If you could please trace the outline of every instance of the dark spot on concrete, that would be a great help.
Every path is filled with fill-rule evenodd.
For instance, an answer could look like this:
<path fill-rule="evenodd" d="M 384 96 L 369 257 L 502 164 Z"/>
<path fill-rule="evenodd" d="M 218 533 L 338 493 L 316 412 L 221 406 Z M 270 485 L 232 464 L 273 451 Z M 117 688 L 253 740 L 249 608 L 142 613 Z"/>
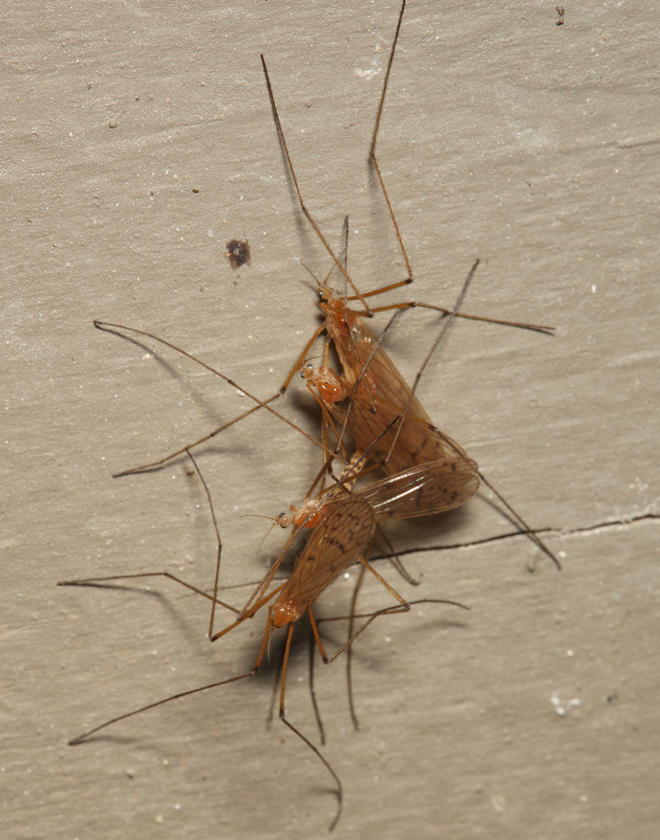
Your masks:
<path fill-rule="evenodd" d="M 245 264 L 250 265 L 250 251 L 248 241 L 241 241 L 236 239 L 232 239 L 226 243 L 226 251 L 225 255 L 228 259 L 234 271 Z"/>

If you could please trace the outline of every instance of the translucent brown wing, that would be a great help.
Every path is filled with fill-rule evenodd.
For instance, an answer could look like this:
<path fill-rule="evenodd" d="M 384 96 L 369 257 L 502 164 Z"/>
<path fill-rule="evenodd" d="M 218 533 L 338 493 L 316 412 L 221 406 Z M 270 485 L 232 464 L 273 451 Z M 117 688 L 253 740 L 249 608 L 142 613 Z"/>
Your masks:
<path fill-rule="evenodd" d="M 325 503 L 326 510 L 321 521 L 314 529 L 298 559 L 291 575 L 273 607 L 275 624 L 279 626 L 298 619 L 330 584 L 346 569 L 366 553 L 376 528 L 374 512 L 367 501 L 356 494 L 331 499 Z"/>
<path fill-rule="evenodd" d="M 378 342 L 359 316 L 346 316 L 342 331 L 338 330 L 334 319 L 328 318 L 328 332 L 336 347 L 343 371 L 343 379 L 354 391 L 356 396 L 360 397 L 365 406 L 380 402 L 384 402 L 400 412 L 407 406 L 411 392 L 409 387 L 385 351 L 379 347 L 373 352 Z M 423 423 L 431 424 L 431 420 L 418 400 L 413 398 L 410 408 L 410 413 Z"/>
<path fill-rule="evenodd" d="M 467 458 L 463 450 L 434 426 L 426 412 L 416 397 L 411 397 L 411 390 L 385 351 L 378 346 L 375 338 L 359 317 L 347 314 L 343 318 L 331 317 L 328 312 L 328 332 L 337 349 L 343 371 L 342 379 L 351 390 L 351 403 L 327 405 L 337 422 L 341 426 L 346 419 L 346 428 L 358 451 L 369 451 L 369 459 L 380 464 L 388 475 L 398 474 L 412 465 L 438 460 L 457 461 Z M 390 453 L 390 446 L 400 424 L 395 449 Z M 405 416 L 402 424 L 395 421 Z M 387 464 L 383 462 L 389 453 Z M 390 430 L 382 434 L 390 426 Z"/>
<path fill-rule="evenodd" d="M 357 494 L 372 507 L 377 521 L 388 519 L 403 519 L 431 515 L 456 508 L 470 499 L 479 489 L 479 480 L 476 463 L 467 458 L 463 460 L 437 460 L 414 466 L 395 475 L 389 476 L 366 487 Z"/>

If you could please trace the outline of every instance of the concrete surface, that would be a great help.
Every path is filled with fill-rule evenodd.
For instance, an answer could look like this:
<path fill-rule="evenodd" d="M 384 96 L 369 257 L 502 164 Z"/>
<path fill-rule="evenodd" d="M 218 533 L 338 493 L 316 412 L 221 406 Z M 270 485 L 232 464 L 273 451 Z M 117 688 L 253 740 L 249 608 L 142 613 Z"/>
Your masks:
<path fill-rule="evenodd" d="M 330 265 L 293 201 L 268 103 L 258 53 L 266 55 L 302 188 L 324 231 L 338 243 L 344 213 L 351 218 L 350 267 L 360 288 L 369 289 L 404 276 L 386 212 L 364 164 L 384 65 L 398 10 L 395 2 L 98 3 L 8 5 L 3 18 L 3 363 L 4 435 L 2 837 L 19 838 L 324 837 L 335 807 L 327 775 L 314 756 L 277 722 L 267 728 L 273 673 L 148 712 L 75 749 L 66 743 L 83 729 L 160 697 L 249 669 L 257 653 L 261 625 L 251 623 L 210 647 L 205 604 L 164 580 L 151 582 L 151 592 L 55 588 L 61 579 L 169 568 L 205 588 L 211 584 L 215 545 L 204 497 L 182 461 L 152 475 L 114 480 L 110 474 L 185 444 L 247 405 L 204 370 L 151 343 L 144 348 L 91 328 L 95 317 L 147 328 L 200 356 L 263 397 L 275 390 L 316 323 L 315 303 L 302 262 L 321 275 Z M 342 660 L 318 673 L 318 693 L 329 742 L 324 752 L 344 782 L 345 804 L 336 838 L 648 838 L 659 824 L 658 513 L 657 237 L 658 97 L 655 67 L 660 10 L 653 0 L 567 4 L 564 26 L 556 26 L 554 3 L 409 2 L 380 138 L 381 161 L 414 267 L 416 299 L 451 304 L 475 256 L 483 259 L 466 309 L 558 325 L 557 338 L 458 323 L 422 384 L 421 399 L 438 425 L 464 445 L 489 476 L 564 559 L 560 574 L 523 539 L 408 555 L 409 568 L 424 581 L 416 590 L 384 571 L 404 596 L 451 597 L 471 606 L 469 614 L 434 605 L 376 623 L 356 647 L 355 688 L 362 729 L 350 727 Z M 246 513 L 274 514 L 301 497 L 319 462 L 314 448 L 272 417 L 262 415 L 235 427 L 200 453 L 223 531 L 226 584 L 256 580 L 282 539 Z M 403 548 L 471 540 L 508 529 L 476 501 L 447 522 L 422 523 L 398 535 Z M 418 311 L 403 316 L 387 347 L 406 375 L 412 377 L 435 333 L 435 319 Z M 291 664 L 288 699 L 289 717 L 314 739 L 304 653 Z M 223 253 L 231 237 L 250 241 L 252 264 L 233 272 Z M 339 582 L 318 607 L 326 616 L 345 612 L 348 582 Z M 299 382 L 282 410 L 315 429 Z M 388 603 L 375 581 L 363 603 Z"/>

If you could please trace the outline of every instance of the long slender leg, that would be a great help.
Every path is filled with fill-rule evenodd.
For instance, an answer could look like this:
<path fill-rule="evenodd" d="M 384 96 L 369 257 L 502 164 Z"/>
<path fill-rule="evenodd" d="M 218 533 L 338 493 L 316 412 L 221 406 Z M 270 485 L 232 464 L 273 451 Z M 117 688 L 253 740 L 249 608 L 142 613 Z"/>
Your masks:
<path fill-rule="evenodd" d="M 413 281 L 412 269 L 396 218 L 382 175 L 375 152 L 377 139 L 379 131 L 389 79 L 406 4 L 405 0 L 403 0 L 400 10 L 399 16 L 386 70 L 369 152 L 369 160 L 377 175 L 389 212 L 407 271 L 407 276 L 404 282 L 409 283 Z"/>
<path fill-rule="evenodd" d="M 364 311 L 356 311 L 357 315 L 368 316 L 377 311 L 382 311 L 383 307 L 371 308 L 366 303 L 366 298 L 406 285 L 413 281 L 412 270 L 396 217 L 389 197 L 375 153 L 375 147 L 394 55 L 405 6 L 404 1 L 401 8 L 394 41 L 392 47 L 378 109 L 376 122 L 369 153 L 369 159 L 377 174 L 407 270 L 407 278 L 372 291 L 363 293 L 357 289 L 347 270 L 346 266 L 335 253 L 313 217 L 304 202 L 286 140 L 276 104 L 264 56 L 260 55 L 274 119 L 301 210 L 338 268 L 355 293 L 346 300 L 358 300 L 366 307 Z M 551 332 L 554 328 L 458 312 L 455 316 L 545 332 Z M 398 305 L 407 308 L 416 306 L 429 308 L 449 314 L 449 310 L 435 305 L 413 302 Z"/>
<path fill-rule="evenodd" d="M 352 637 L 339 648 L 328 660 L 328 664 L 330 664 L 365 631 L 370 624 L 378 617 L 386 615 L 392 615 L 409 612 L 411 607 L 418 604 L 425 603 L 441 604 L 458 607 L 465 610 L 469 610 L 469 607 L 458 602 L 448 599 L 416 599 L 405 603 L 405 605 L 398 604 L 380 609 L 371 613 L 359 614 L 355 614 L 353 618 L 367 618 L 367 621 L 354 633 Z M 350 619 L 351 616 L 332 617 L 325 619 L 319 619 L 319 621 L 334 621 Z"/>
<path fill-rule="evenodd" d="M 419 301 L 408 301 L 372 308 L 373 313 L 395 309 L 405 310 L 415 308 L 423 308 L 439 312 L 444 316 L 448 316 L 526 330 L 543 334 L 551 337 L 555 335 L 556 330 L 555 326 L 541 325 L 532 323 L 472 314 L 459 311 L 455 312 L 444 307 Z"/>
<path fill-rule="evenodd" d="M 217 550 L 216 551 L 216 565 L 214 581 L 213 595 L 210 614 L 208 635 L 211 640 L 214 634 L 214 629 L 215 613 L 217 594 L 219 587 L 222 547 L 222 542 L 216 515 L 209 487 L 203 475 L 195 458 L 188 448 L 186 452 L 204 489 L 216 537 Z"/>
<path fill-rule="evenodd" d="M 250 677 L 257 671 L 261 663 L 271 631 L 271 625 L 270 620 L 267 625 L 257 659 L 253 668 L 248 672 L 192 689 L 177 693 L 141 707 L 132 711 L 112 718 L 71 740 L 68 745 L 74 746 L 89 740 L 91 736 L 116 723 L 175 700 Z M 236 626 L 237 622 L 232 626 Z"/>
<path fill-rule="evenodd" d="M 308 671 L 308 684 L 312 707 L 318 727 L 321 745 L 325 745 L 326 741 L 324 728 L 317 699 L 314 680 L 314 665 L 315 665 L 317 641 L 313 633 L 309 633 L 309 646 L 308 654 L 309 658 Z"/>
<path fill-rule="evenodd" d="M 213 601 L 214 597 L 210 594 L 174 575 L 166 571 L 160 571 L 158 572 L 150 572 L 136 573 L 80 579 L 60 581 L 56 584 L 59 586 L 102 586 L 114 581 L 148 578 L 153 577 L 163 577 L 179 584 L 209 600 Z M 216 595 L 215 603 L 236 614 L 240 614 L 240 610 L 221 600 Z"/>
<path fill-rule="evenodd" d="M 346 651 L 346 675 L 350 716 L 355 730 L 359 730 L 359 723 L 355 707 L 353 688 L 352 670 L 353 658 L 353 648 L 350 644 Z M 352 638 L 355 631 L 355 622 L 357 602 L 360 588 L 364 579 L 366 568 L 361 564 L 360 571 L 353 592 L 351 600 L 350 615 L 347 637 Z"/>
<path fill-rule="evenodd" d="M 392 203 L 388 193 L 376 154 L 376 148 L 390 76 L 406 4 L 403 0 L 400 10 L 395 33 L 391 48 L 377 111 L 368 157 L 370 163 L 376 173 L 388 210 L 406 269 L 407 275 L 405 280 L 390 285 L 392 289 L 414 281 L 411 265 Z M 476 316 L 422 303 L 399 304 L 404 307 L 413 306 L 420 306 L 437 310 L 447 315 L 483 321 L 538 331 L 549 334 L 554 334 L 554 328 L 537 325 L 491 318 L 483 316 Z M 364 293 L 360 297 L 361 302 L 372 293 Z M 372 312 L 382 311 L 381 307 L 371 308 Z M 376 294 L 389 289 L 387 288 L 376 290 Z"/>
<path fill-rule="evenodd" d="M 301 434 L 320 448 L 324 448 L 320 442 L 292 421 L 272 408 L 269 404 L 284 393 L 313 343 L 326 327 L 322 324 L 306 344 L 303 351 L 295 363 L 280 390 L 266 400 L 260 400 L 229 377 L 176 345 L 150 332 L 125 325 L 96 320 L 93 324 L 102 331 L 113 332 L 118 329 L 146 337 L 156 341 L 188 358 L 208 370 L 255 402 L 254 406 L 201 438 L 156 461 L 118 472 L 112 477 L 118 477 L 154 469 L 204 442 L 209 440 L 235 423 L 243 419 L 261 408 L 265 409 Z M 327 455 L 336 457 L 336 453 L 328 450 Z"/>
<path fill-rule="evenodd" d="M 262 53 L 261 60 L 274 119 L 282 147 L 285 155 L 300 207 L 303 213 L 335 264 L 364 307 L 364 311 L 359 314 L 370 316 L 370 310 L 341 261 L 332 248 L 313 217 L 304 203 L 302 195 L 295 172 L 276 104 L 268 70 Z"/>
<path fill-rule="evenodd" d="M 281 721 L 309 747 L 317 756 L 324 765 L 333 778 L 337 788 L 335 792 L 338 802 L 337 811 L 329 827 L 330 832 L 336 827 L 341 815 L 343 803 L 343 790 L 341 782 L 337 774 L 318 748 L 299 730 L 287 719 L 285 711 L 285 695 L 287 671 L 294 626 L 291 622 L 288 630 L 285 647 L 282 671 L 279 716 Z"/>
<path fill-rule="evenodd" d="M 525 534 L 538 548 L 550 558 L 559 571 L 562 569 L 561 562 L 551 549 L 539 538 L 536 531 L 529 526 L 523 518 L 493 485 L 481 472 L 478 472 L 481 481 L 487 486 L 500 502 L 512 516 L 521 533 Z"/>
<path fill-rule="evenodd" d="M 416 375 L 408 398 L 408 402 L 403 413 L 403 419 L 399 425 L 393 438 L 391 446 L 385 460 L 388 460 L 396 445 L 404 420 L 409 414 L 416 390 L 423 374 L 432 356 L 453 320 L 453 314 L 451 314 L 444 320 L 441 328 Z M 453 313 L 457 312 L 464 298 L 470 283 L 479 264 L 479 260 L 476 260 L 467 276 L 460 293 L 454 305 Z"/>
<path fill-rule="evenodd" d="M 376 578 L 399 603 L 393 607 L 385 609 L 388 613 L 407 612 L 410 610 L 410 604 L 398 593 L 387 582 L 370 564 L 365 558 L 360 557 L 359 560 L 363 567 L 372 573 Z M 375 613 L 372 617 L 367 620 L 361 627 L 350 636 L 347 640 L 333 655 L 329 661 L 332 662 L 348 647 L 352 644 L 355 640 L 371 623 L 379 613 Z"/>
<path fill-rule="evenodd" d="M 426 355 L 415 377 L 402 418 L 394 435 L 388 454 L 385 459 L 386 462 L 396 446 L 404 420 L 409 414 L 413 399 L 421 378 L 429 363 L 432 356 L 453 320 L 462 303 L 479 264 L 479 260 L 476 260 L 466 278 L 463 284 L 461 291 L 449 316 L 445 319 L 439 332 Z M 533 531 L 518 512 L 513 507 L 480 471 L 479 477 L 511 514 L 522 531 L 528 534 L 533 543 L 549 557 L 560 570 L 562 565 L 554 554 Z M 452 446 L 452 442 L 443 434 L 444 439 Z M 460 451 L 456 449 L 456 453 L 464 457 Z M 439 430 L 435 430 L 440 434 Z"/>

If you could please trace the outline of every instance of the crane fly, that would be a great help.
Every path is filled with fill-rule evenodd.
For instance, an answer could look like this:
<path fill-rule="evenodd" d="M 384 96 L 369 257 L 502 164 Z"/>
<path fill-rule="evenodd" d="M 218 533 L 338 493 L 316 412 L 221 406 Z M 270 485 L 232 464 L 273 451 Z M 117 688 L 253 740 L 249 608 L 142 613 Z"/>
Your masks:
<path fill-rule="evenodd" d="M 379 523 L 425 515 L 457 507 L 473 495 L 484 477 L 463 449 L 434 426 L 415 395 L 417 383 L 440 339 L 435 341 L 411 390 L 398 371 L 363 321 L 378 312 L 422 307 L 438 311 L 445 320 L 443 331 L 454 318 L 469 318 L 553 334 L 553 328 L 470 315 L 459 310 L 462 299 L 451 309 L 413 301 L 370 307 L 369 299 L 413 282 L 411 266 L 376 156 L 376 144 L 390 73 L 406 4 L 403 0 L 384 80 L 369 155 L 387 205 L 406 269 L 406 278 L 361 294 L 304 203 L 282 128 L 265 59 L 261 59 L 274 119 L 301 209 L 353 293 L 340 295 L 324 284 L 319 289 L 324 320 L 305 345 L 277 393 L 261 401 L 230 378 L 175 345 L 147 331 L 99 320 L 93 323 L 101 330 L 123 330 L 153 339 L 200 364 L 251 399 L 255 405 L 203 437 L 158 460 L 116 474 L 121 475 L 157 468 L 171 459 L 204 442 L 263 407 L 306 436 L 324 451 L 324 472 L 339 455 L 345 435 L 351 438 L 361 457 L 369 457 L 386 475 L 361 489 L 347 489 L 341 481 L 307 509 L 278 558 L 240 611 L 218 600 L 221 542 L 217 527 L 218 548 L 215 583 L 212 596 L 172 575 L 164 574 L 211 601 L 209 636 L 215 642 L 263 609 L 267 609 L 266 625 L 254 667 L 245 673 L 173 695 L 102 723 L 71 741 L 77 745 L 108 726 L 169 701 L 248 678 L 257 672 L 267 653 L 271 637 L 277 629 L 287 627 L 282 664 L 279 710 L 280 720 L 314 752 L 331 775 L 336 786 L 337 811 L 330 828 L 335 828 L 341 814 L 343 794 L 340 778 L 316 745 L 288 720 L 285 710 L 286 677 L 295 625 L 302 616 L 308 615 L 317 647 L 326 663 L 335 660 L 380 615 L 408 611 L 413 603 L 454 603 L 431 598 L 408 602 L 391 588 L 368 561 Z M 318 598 L 339 575 L 356 562 L 360 564 L 360 579 L 369 570 L 395 598 L 397 604 L 363 616 L 356 615 L 355 597 L 350 617 L 367 619 L 355 633 L 350 628 L 348 638 L 329 659 L 323 647 L 312 609 Z M 339 426 L 338 448 L 316 440 L 270 406 L 287 390 L 295 374 L 301 370 L 323 405 L 325 413 Z M 304 364 L 313 345 L 324 332 L 336 350 L 342 367 L 341 375 L 325 366 L 308 371 Z M 289 578 L 281 584 L 274 578 L 293 541 L 304 527 L 312 531 Z M 229 608 L 237 617 L 219 632 L 214 629 L 216 605 Z M 61 582 L 65 584 L 107 581 L 116 578 Z M 475 261 L 465 287 L 477 270 Z"/>
<path fill-rule="evenodd" d="M 316 644 L 325 664 L 332 663 L 378 616 L 409 611 L 412 605 L 419 603 L 441 603 L 464 607 L 456 602 L 443 599 L 420 599 L 408 602 L 393 589 L 367 560 L 380 516 L 391 516 L 385 490 L 375 491 L 368 497 L 345 490 L 340 495 L 333 490 L 317 503 L 322 511 L 287 580 L 272 586 L 275 576 L 299 530 L 305 526 L 304 522 L 291 534 L 280 554 L 241 610 L 228 606 L 236 614 L 235 620 L 221 630 L 212 632 L 216 605 L 229 606 L 217 598 L 217 574 L 213 596 L 171 575 L 165 575 L 210 600 L 212 604 L 209 638 L 214 643 L 267 606 L 266 625 L 254 666 L 247 672 L 192 689 L 188 689 L 107 720 L 71 740 L 69 745 L 78 745 L 110 726 L 171 701 L 246 679 L 256 674 L 266 655 L 272 635 L 278 628 L 287 628 L 281 667 L 279 702 L 279 718 L 318 758 L 332 777 L 336 786 L 337 810 L 330 825 L 332 831 L 340 818 L 343 805 L 343 790 L 340 778 L 318 747 L 288 719 L 285 708 L 286 684 L 290 653 L 295 626 L 301 617 L 308 616 Z M 367 619 L 331 656 L 326 655 L 313 612 L 315 602 L 343 572 L 356 562 L 373 574 L 395 599 L 396 604 L 358 617 Z M 155 573 L 145 573 L 61 582 L 57 585 L 91 585 L 129 578 L 152 577 Z M 206 492 L 218 540 L 218 570 L 221 544 L 209 489 L 192 454 L 188 453 Z"/>
<path fill-rule="evenodd" d="M 472 317 L 460 312 L 460 306 L 479 263 L 474 262 L 454 308 L 450 309 L 414 302 L 394 303 L 371 309 L 365 299 L 413 282 L 412 268 L 376 154 L 376 146 L 388 84 L 406 4 L 403 0 L 385 75 L 369 152 L 369 161 L 377 176 L 389 213 L 407 273 L 406 279 L 366 293 L 360 293 L 341 260 L 336 255 L 304 202 L 277 108 L 265 60 L 261 57 L 275 123 L 301 210 L 354 294 L 342 297 L 323 284 L 319 286 L 320 306 L 325 318 L 302 353 L 304 357 L 318 336 L 325 332 L 335 348 L 342 367 L 342 376 L 326 366 L 320 370 L 305 368 L 303 374 L 316 389 L 322 404 L 331 407 L 351 396 L 345 414 L 335 409 L 342 425 L 340 441 L 346 431 L 351 437 L 358 451 L 364 451 L 397 416 L 400 420 L 391 433 L 391 439 L 383 438 L 371 457 L 388 475 L 394 475 L 413 465 L 425 462 L 473 462 L 458 444 L 434 425 L 414 394 L 422 375 L 449 324 L 457 317 Z M 427 354 L 411 390 L 381 346 L 383 336 L 377 341 L 361 319 L 378 311 L 395 310 L 394 319 L 402 310 L 421 306 L 439 311 L 447 320 Z M 560 569 L 559 560 L 477 468 L 477 475 L 496 496 L 519 526 Z M 484 320 L 554 334 L 553 327 L 480 318 Z M 350 304 L 358 301 L 364 305 L 364 311 L 352 309 Z"/>
<path fill-rule="evenodd" d="M 310 386 L 316 389 L 321 404 L 342 421 L 340 440 L 346 432 L 351 436 L 358 451 L 364 451 L 396 415 L 400 418 L 398 426 L 390 431 L 390 440 L 383 439 L 372 459 L 389 475 L 394 475 L 416 464 L 426 462 L 474 463 L 457 443 L 434 426 L 415 394 L 421 376 L 449 323 L 456 317 L 475 317 L 459 311 L 459 304 L 476 269 L 478 261 L 472 267 L 458 303 L 451 309 L 415 302 L 397 303 L 369 309 L 366 299 L 412 282 L 412 269 L 376 155 L 376 144 L 391 70 L 405 8 L 405 0 L 401 6 L 379 103 L 368 159 L 377 175 L 407 270 L 407 277 L 403 280 L 363 294 L 359 292 L 345 267 L 335 253 L 304 203 L 287 144 L 264 57 L 261 58 L 274 119 L 301 210 L 355 294 L 341 297 L 325 284 L 319 290 L 323 322 L 308 341 L 279 390 L 265 400 L 260 400 L 228 377 L 175 345 L 149 332 L 109 322 L 94 321 L 100 329 L 120 329 L 152 338 L 199 363 L 250 398 L 254 406 L 201 438 L 156 461 L 116 473 L 121 476 L 156 468 L 189 449 L 209 440 L 230 426 L 261 408 L 265 408 L 309 438 L 309 434 L 275 410 L 270 404 L 287 390 L 295 373 L 301 369 Z M 411 390 L 381 346 L 383 336 L 377 341 L 361 319 L 378 311 L 395 310 L 395 315 L 405 309 L 420 306 L 438 310 L 447 320 L 427 355 Z M 318 370 L 303 366 L 307 355 L 317 338 L 324 332 L 337 351 L 342 367 L 341 376 L 327 366 Z M 558 561 L 527 524 L 474 466 L 479 477 L 495 494 L 518 524 L 558 566 Z M 552 333 L 551 327 L 479 317 L 483 320 Z M 338 448 L 331 453 L 324 442 L 313 441 L 324 450 L 328 464 L 338 453 Z M 347 410 L 339 406 L 349 395 L 351 400 Z M 364 306 L 361 310 L 352 309 L 351 304 L 358 301 Z"/>
<path fill-rule="evenodd" d="M 155 461 L 119 472 L 117 476 L 154 469 L 208 440 L 261 408 L 266 409 L 307 437 L 311 436 L 271 406 L 288 388 L 296 372 L 301 370 L 323 405 L 341 421 L 340 439 L 346 434 L 351 436 L 358 451 L 364 451 L 396 415 L 401 419 L 371 458 L 390 476 L 422 462 L 474 463 L 459 445 L 435 426 L 415 395 L 420 378 L 449 323 L 457 317 L 471 318 L 553 334 L 553 327 L 469 315 L 460 311 L 460 304 L 479 263 L 475 261 L 456 305 L 451 309 L 412 301 L 369 308 L 367 299 L 413 282 L 412 268 L 376 155 L 376 145 L 391 70 L 406 5 L 404 0 L 401 6 L 381 93 L 369 154 L 370 163 L 376 173 L 390 216 L 406 269 L 405 279 L 362 294 L 305 204 L 294 168 L 277 107 L 265 59 L 261 57 L 270 102 L 279 137 L 301 210 L 354 294 L 341 296 L 322 283 L 319 290 L 323 321 L 308 341 L 278 391 L 264 400 L 259 399 L 225 375 L 168 341 L 146 331 L 108 322 L 94 321 L 100 329 L 119 329 L 154 339 L 202 365 L 250 398 L 255 404 L 249 409 L 195 441 Z M 380 311 L 395 310 L 395 315 L 414 306 L 437 310 L 446 320 L 426 357 L 411 389 L 380 345 L 384 334 L 377 341 L 362 319 Z M 314 343 L 324 332 L 334 347 L 342 365 L 341 376 L 327 366 L 316 370 L 305 367 L 305 360 Z M 479 478 L 489 487 L 523 531 L 559 566 L 559 561 L 508 502 L 474 465 Z M 313 441 L 324 450 L 328 463 L 338 455 L 338 448 L 331 452 L 325 442 Z M 347 410 L 339 406 L 349 395 L 351 399 Z M 361 309 L 351 308 L 359 303 Z"/>
<path fill-rule="evenodd" d="M 334 344 L 344 367 L 344 374 L 363 370 L 365 360 L 352 355 L 352 329 L 360 329 L 359 319 L 384 311 L 424 308 L 439 312 L 441 316 L 473 320 L 553 334 L 553 327 L 471 314 L 461 311 L 418 301 L 402 302 L 375 307 L 368 306 L 369 299 L 413 282 L 413 274 L 409 259 L 383 178 L 375 151 L 390 75 L 406 4 L 404 0 L 400 9 L 395 35 L 392 44 L 380 98 L 369 154 L 369 161 L 377 175 L 406 268 L 406 278 L 367 292 L 360 291 L 305 204 L 295 172 L 277 107 L 265 58 L 261 54 L 261 61 L 274 120 L 301 210 L 330 256 L 335 267 L 339 270 L 352 294 L 340 295 L 324 284 L 319 289 L 320 305 L 323 321 L 310 337 L 276 393 L 262 400 L 256 397 L 232 379 L 171 342 L 146 330 L 98 319 L 93 322 L 97 328 L 108 331 L 119 330 L 150 338 L 172 349 L 202 366 L 241 392 L 255 403 L 252 407 L 198 439 L 156 460 L 118 472 L 115 476 L 133 474 L 154 469 L 215 437 L 230 426 L 257 411 L 264 408 L 309 438 L 308 434 L 272 408 L 271 404 L 287 391 L 296 373 L 303 369 L 310 350 L 319 337 L 325 333 Z"/>

